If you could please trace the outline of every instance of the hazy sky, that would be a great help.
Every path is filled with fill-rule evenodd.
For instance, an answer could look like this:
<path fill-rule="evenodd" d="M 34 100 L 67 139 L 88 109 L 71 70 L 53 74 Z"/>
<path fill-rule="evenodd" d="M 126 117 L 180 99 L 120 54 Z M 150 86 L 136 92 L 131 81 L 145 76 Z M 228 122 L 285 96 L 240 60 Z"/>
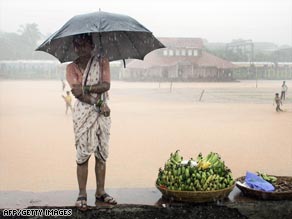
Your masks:
<path fill-rule="evenodd" d="M 273 42 L 277 44 L 287 44 L 292 45 L 292 0 L 101 0 L 0 0 L 0 30 L 7 32 L 16 32 L 20 24 L 29 23 L 37 23 L 41 32 L 45 34 L 54 32 L 58 29 L 69 19 L 74 15 L 97 11 L 100 7 L 103 11 L 126 14 L 136 19 L 153 32 L 156 37 L 199 37 L 207 39 L 210 42 L 229 42 L 233 39 L 243 38 L 258 41 Z"/>

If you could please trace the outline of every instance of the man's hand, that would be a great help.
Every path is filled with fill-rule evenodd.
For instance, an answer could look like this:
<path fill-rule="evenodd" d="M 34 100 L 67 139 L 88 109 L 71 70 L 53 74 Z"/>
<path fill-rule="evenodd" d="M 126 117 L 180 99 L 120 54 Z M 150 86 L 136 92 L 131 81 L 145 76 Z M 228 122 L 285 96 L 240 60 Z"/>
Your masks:
<path fill-rule="evenodd" d="M 87 85 L 83 87 L 83 90 L 84 94 L 90 94 L 91 86 Z"/>
<path fill-rule="evenodd" d="M 72 90 L 71 91 L 73 95 L 77 98 L 83 95 L 82 85 L 80 84 L 75 84 L 73 85 L 72 86 Z"/>
<path fill-rule="evenodd" d="M 102 114 L 106 117 L 110 116 L 110 113 L 111 111 L 108 105 L 107 105 L 104 101 L 100 107 L 100 110 L 101 114 Z"/>
<path fill-rule="evenodd" d="M 97 97 L 92 96 L 88 94 L 85 94 L 84 92 L 81 84 L 74 84 L 73 86 L 72 84 L 72 89 L 71 91 L 72 93 L 75 97 L 76 98 L 80 101 L 91 105 L 96 104 L 97 101 L 100 96 L 101 95 L 97 95 Z"/>

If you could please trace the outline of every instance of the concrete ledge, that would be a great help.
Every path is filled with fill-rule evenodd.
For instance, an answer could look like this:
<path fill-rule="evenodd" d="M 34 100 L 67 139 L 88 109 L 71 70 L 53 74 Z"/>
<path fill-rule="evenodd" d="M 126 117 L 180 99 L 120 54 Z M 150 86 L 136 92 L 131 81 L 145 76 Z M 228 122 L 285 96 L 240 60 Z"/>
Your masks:
<path fill-rule="evenodd" d="M 292 219 L 292 200 L 272 201 L 261 201 L 247 198 L 243 196 L 240 191 L 236 188 L 231 192 L 227 200 L 214 203 L 194 204 L 168 201 L 162 198 L 160 193 L 155 188 L 141 189 L 109 189 L 108 192 L 115 196 L 118 200 L 120 204 L 116 206 L 94 206 L 94 190 L 88 192 L 90 206 L 88 211 L 84 212 L 79 211 L 73 206 L 77 195 L 77 191 L 65 191 L 42 193 L 19 192 L 15 191 L 5 192 L 0 192 L 0 219 L 9 218 L 76 218 L 129 219 L 133 218 L 138 219 L 156 219 L 173 218 L 177 219 L 212 218 L 233 219 L 240 218 L 263 219 Z M 7 217 L 3 215 L 4 211 L 7 213 L 7 209 L 41 209 L 44 213 L 46 209 L 48 210 L 62 210 L 66 209 L 71 212 L 70 216 L 48 216 L 44 215 L 31 217 L 27 216 L 21 216 Z M 16 200 L 19 200 L 18 205 L 15 205 Z"/>
<path fill-rule="evenodd" d="M 66 191 L 35 192 L 13 191 L 0 191 L 0 209 L 7 208 L 25 208 L 31 206 L 74 206 L 75 202 L 78 195 L 78 190 L 68 190 Z M 117 200 L 119 204 L 132 204 L 153 205 L 161 198 L 161 193 L 155 188 L 111 188 L 106 190 L 109 194 L 113 196 Z M 94 196 L 95 190 L 87 190 L 88 205 L 95 205 L 95 200 Z"/>

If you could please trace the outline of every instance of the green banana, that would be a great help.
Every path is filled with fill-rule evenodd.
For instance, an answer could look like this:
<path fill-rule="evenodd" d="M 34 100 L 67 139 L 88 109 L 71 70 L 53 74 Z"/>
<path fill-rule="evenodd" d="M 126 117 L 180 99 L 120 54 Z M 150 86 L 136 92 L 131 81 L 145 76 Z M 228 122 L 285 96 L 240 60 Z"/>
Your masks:
<path fill-rule="evenodd" d="M 258 176 L 262 177 L 263 179 L 271 183 L 275 183 L 277 180 L 277 178 L 273 176 L 269 175 L 265 173 L 257 172 Z"/>
<path fill-rule="evenodd" d="M 175 161 L 179 163 L 182 161 L 182 158 L 179 154 L 179 150 L 177 150 L 174 155 L 175 156 L 173 156 Z"/>
<path fill-rule="evenodd" d="M 197 157 L 197 162 L 198 162 L 203 159 L 202 153 L 199 153 Z"/>

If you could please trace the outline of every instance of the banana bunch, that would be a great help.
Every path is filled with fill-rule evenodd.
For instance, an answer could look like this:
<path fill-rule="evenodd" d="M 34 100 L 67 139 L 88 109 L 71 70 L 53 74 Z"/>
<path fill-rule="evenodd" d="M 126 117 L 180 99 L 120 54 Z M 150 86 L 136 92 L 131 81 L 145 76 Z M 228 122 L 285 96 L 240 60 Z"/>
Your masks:
<path fill-rule="evenodd" d="M 265 173 L 259 172 L 258 170 L 257 175 L 261 177 L 265 180 L 273 184 L 274 183 L 277 181 L 277 178 L 273 176 L 269 175 Z"/>
<path fill-rule="evenodd" d="M 216 166 L 220 167 L 217 165 L 221 165 L 220 160 L 221 159 L 219 155 L 219 154 L 211 152 L 212 153 L 209 153 L 204 159 L 201 153 L 198 156 L 198 167 L 201 169 L 205 170 L 211 167 L 211 166 L 214 167 L 218 167 Z"/>
<path fill-rule="evenodd" d="M 179 151 L 174 152 L 176 153 L 171 153 L 169 158 L 165 164 L 164 169 L 160 168 L 159 171 L 157 181 L 156 180 L 157 185 L 163 186 L 168 188 L 172 190 L 187 191 L 209 191 L 223 189 L 228 187 L 234 184 L 230 169 L 225 166 L 224 161 L 221 161 L 219 154 L 211 152 L 204 158 L 201 153 L 197 157 L 197 166 L 192 165 L 192 161 L 195 161 L 191 158 L 186 165 L 182 165 L 183 157 L 179 155 Z"/>

